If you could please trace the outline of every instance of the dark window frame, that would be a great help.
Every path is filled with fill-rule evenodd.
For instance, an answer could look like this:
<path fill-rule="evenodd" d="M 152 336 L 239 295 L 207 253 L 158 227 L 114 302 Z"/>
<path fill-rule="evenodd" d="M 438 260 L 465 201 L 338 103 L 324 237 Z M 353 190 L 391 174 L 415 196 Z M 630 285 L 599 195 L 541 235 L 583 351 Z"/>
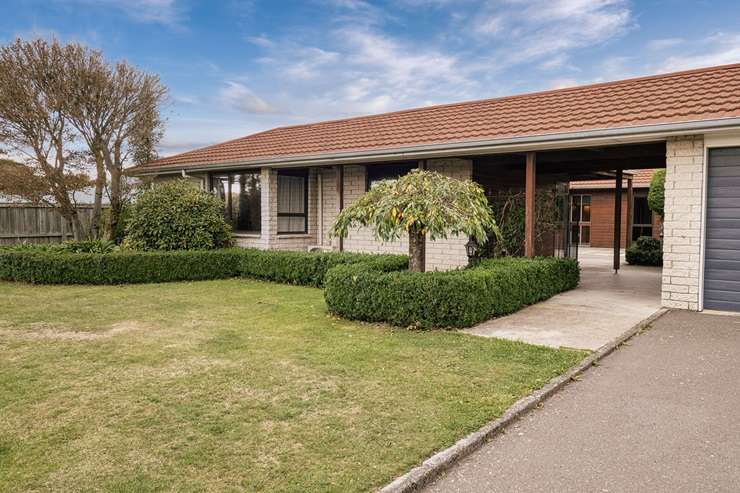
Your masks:
<path fill-rule="evenodd" d="M 260 170 L 245 169 L 247 170 L 220 172 L 216 171 L 208 174 L 208 179 L 209 189 L 212 194 L 216 191 L 216 182 L 226 177 L 228 185 L 228 190 L 225 190 L 225 207 L 224 214 L 227 220 L 232 227 L 232 231 L 236 234 L 261 235 L 261 196 L 260 199 L 260 220 L 258 225 L 258 229 L 243 230 L 234 228 L 233 209 L 233 204 L 231 188 L 235 182 L 235 178 L 240 175 L 247 174 L 257 175 L 260 180 L 260 191 L 262 186 L 261 179 L 261 174 Z"/>
<path fill-rule="evenodd" d="M 308 219 L 309 174 L 307 169 L 299 169 L 295 170 L 291 169 L 279 169 L 277 172 L 277 179 L 279 183 L 279 175 L 286 176 L 303 177 L 304 194 L 304 211 L 301 213 L 282 213 L 276 210 L 277 217 L 300 217 L 304 218 L 304 229 L 299 231 L 285 231 L 277 230 L 277 235 L 304 234 L 308 234 Z M 278 202 L 279 200 L 279 184 L 278 185 Z"/>
<path fill-rule="evenodd" d="M 632 241 L 636 241 L 639 237 L 644 236 L 653 237 L 654 230 L 653 221 L 653 213 L 649 208 L 647 200 L 648 192 L 637 192 L 633 194 L 632 202 L 632 216 L 631 221 L 632 225 L 630 233 Z M 637 203 L 638 199 L 645 201 L 645 206 L 650 218 L 650 223 L 639 223 L 635 221 L 638 212 L 637 207 Z M 650 235 L 643 234 L 649 229 Z"/>
<path fill-rule="evenodd" d="M 366 165 L 365 180 L 365 192 L 369 191 L 373 183 L 383 180 L 390 179 L 396 179 L 407 174 L 414 169 L 418 169 L 419 165 L 418 162 L 401 162 L 397 163 L 388 163 L 372 165 Z M 381 172 L 381 177 L 371 177 L 371 170 L 376 173 Z M 397 170 L 399 169 L 404 169 L 406 171 L 399 174 L 388 170 Z M 382 176 L 384 170 L 387 172 Z"/>

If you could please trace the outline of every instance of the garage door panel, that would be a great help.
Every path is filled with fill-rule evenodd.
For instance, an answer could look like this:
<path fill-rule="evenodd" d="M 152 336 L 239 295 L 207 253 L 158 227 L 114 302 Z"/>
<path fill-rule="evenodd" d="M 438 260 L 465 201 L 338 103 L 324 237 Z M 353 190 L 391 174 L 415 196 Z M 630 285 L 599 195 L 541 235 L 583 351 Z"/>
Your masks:
<path fill-rule="evenodd" d="M 725 183 L 722 183 L 722 186 L 712 186 L 713 196 L 715 198 L 733 198 L 737 199 L 740 198 L 740 178 L 737 178 L 738 185 L 731 186 Z"/>
<path fill-rule="evenodd" d="M 706 299 L 717 301 L 731 302 L 740 304 L 740 291 L 722 290 L 705 289 L 705 295 Z"/>
<path fill-rule="evenodd" d="M 726 177 L 722 178 L 712 178 L 708 179 L 708 186 L 714 190 L 727 190 L 725 189 L 733 190 L 735 194 L 739 186 L 740 188 L 740 177 Z"/>
<path fill-rule="evenodd" d="M 717 148 L 710 151 L 712 158 L 713 162 L 713 166 L 730 165 L 736 165 L 737 163 L 736 158 L 740 157 L 740 148 L 736 147 L 727 147 L 725 148 Z"/>
<path fill-rule="evenodd" d="M 740 260 L 740 240 L 734 239 L 716 239 L 708 238 L 706 244 L 706 250 L 717 250 L 721 255 L 721 251 L 725 250 L 734 253 Z"/>
<path fill-rule="evenodd" d="M 714 309 L 740 311 L 740 148 L 710 149 L 708 167 L 704 280 L 704 308 Z"/>
<path fill-rule="evenodd" d="M 740 293 L 740 281 L 735 281 L 727 280 L 729 281 L 719 280 L 712 280 L 705 283 L 705 289 L 711 292 L 715 291 L 732 292 Z"/>
<path fill-rule="evenodd" d="M 734 166 L 726 166 L 722 167 L 712 168 L 712 178 L 731 177 L 736 177 L 740 176 L 740 167 Z"/>
<path fill-rule="evenodd" d="M 718 208 L 707 208 L 707 216 L 709 220 L 714 219 L 740 219 L 740 208 Z"/>
<path fill-rule="evenodd" d="M 704 308 L 709 310 L 730 311 L 734 312 L 739 311 L 738 307 L 738 303 L 732 302 L 728 302 L 717 300 L 705 299 Z"/>
<path fill-rule="evenodd" d="M 707 220 L 707 234 L 711 234 L 716 237 L 722 237 L 725 231 L 733 231 L 740 230 L 740 219 L 715 218 L 711 218 Z"/>
<path fill-rule="evenodd" d="M 707 204 L 708 209 L 739 209 L 733 213 L 737 214 L 740 213 L 740 199 L 737 197 L 715 197 L 711 199 L 708 199 Z"/>
<path fill-rule="evenodd" d="M 710 258 L 708 253 L 705 262 L 705 270 L 721 270 L 740 271 L 740 262 L 732 260 L 722 260 Z"/>
<path fill-rule="evenodd" d="M 711 279 L 706 282 L 711 282 L 711 280 L 721 281 L 735 281 L 740 282 L 740 270 L 718 269 L 705 269 L 705 278 Z"/>

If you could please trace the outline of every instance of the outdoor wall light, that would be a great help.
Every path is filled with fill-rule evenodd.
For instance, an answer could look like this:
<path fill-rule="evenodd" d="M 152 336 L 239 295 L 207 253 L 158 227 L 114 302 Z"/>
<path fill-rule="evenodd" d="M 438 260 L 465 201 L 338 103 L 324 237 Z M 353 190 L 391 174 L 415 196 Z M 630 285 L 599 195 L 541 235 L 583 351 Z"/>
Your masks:
<path fill-rule="evenodd" d="M 477 249 L 477 245 L 474 240 L 470 239 L 465 245 L 469 265 L 472 265 L 478 262 Z"/>

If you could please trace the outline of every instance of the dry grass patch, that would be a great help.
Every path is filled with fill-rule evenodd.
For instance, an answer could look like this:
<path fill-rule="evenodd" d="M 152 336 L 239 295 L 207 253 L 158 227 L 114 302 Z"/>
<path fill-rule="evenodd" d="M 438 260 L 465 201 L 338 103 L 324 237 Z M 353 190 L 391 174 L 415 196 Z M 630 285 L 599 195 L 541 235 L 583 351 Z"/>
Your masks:
<path fill-rule="evenodd" d="M 583 354 L 446 332 L 413 332 L 349 322 L 328 317 L 320 290 L 240 280 L 116 287 L 40 286 L 0 283 L 3 306 L 0 323 L 0 491 L 292 491 L 370 491 L 494 417 L 516 400 L 580 360 Z"/>

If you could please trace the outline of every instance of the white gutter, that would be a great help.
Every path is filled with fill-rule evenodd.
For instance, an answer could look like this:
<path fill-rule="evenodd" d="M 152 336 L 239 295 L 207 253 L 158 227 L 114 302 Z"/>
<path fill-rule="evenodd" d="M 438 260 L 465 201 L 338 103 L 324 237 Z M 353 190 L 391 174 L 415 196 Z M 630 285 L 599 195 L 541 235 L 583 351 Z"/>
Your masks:
<path fill-rule="evenodd" d="M 375 162 L 386 160 L 397 160 L 518 152 L 559 148 L 578 147 L 593 145 L 659 141 L 671 136 L 715 132 L 726 130 L 740 129 L 740 117 L 707 120 L 583 131 L 454 143 L 421 145 L 401 148 L 359 151 L 304 156 L 282 157 L 266 159 L 210 163 L 200 163 L 180 165 L 165 165 L 139 171 L 132 170 L 132 174 L 137 176 L 179 173 L 182 168 L 192 172 L 240 168 L 325 166 L 340 164 L 349 164 Z"/>

